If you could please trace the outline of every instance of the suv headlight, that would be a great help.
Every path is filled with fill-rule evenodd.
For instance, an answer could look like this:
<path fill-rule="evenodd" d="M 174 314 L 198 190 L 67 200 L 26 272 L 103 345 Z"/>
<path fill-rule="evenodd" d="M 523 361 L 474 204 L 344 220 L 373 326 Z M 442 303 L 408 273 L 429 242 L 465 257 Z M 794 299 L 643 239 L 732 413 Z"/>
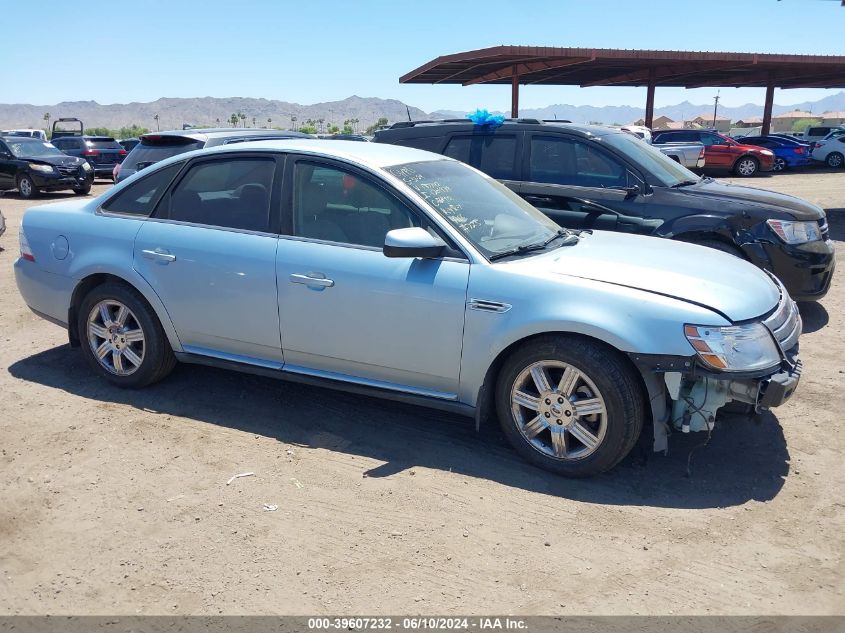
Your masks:
<path fill-rule="evenodd" d="M 780 362 L 781 357 L 770 331 L 761 322 L 736 326 L 721 326 L 684 325 L 684 334 L 702 361 L 711 368 L 724 371 L 750 371 L 772 367 Z"/>
<path fill-rule="evenodd" d="M 49 165 L 34 163 L 29 163 L 28 166 L 31 170 L 44 173 L 52 173 L 54 170 L 53 166 Z"/>
<path fill-rule="evenodd" d="M 91 165 L 86 161 L 83 161 L 83 162 L 81 166 L 84 171 L 91 171 L 92 169 Z"/>
<path fill-rule="evenodd" d="M 817 222 L 805 222 L 770 219 L 766 221 L 770 229 L 786 244 L 799 244 L 819 240 L 820 236 L 819 227 Z"/>

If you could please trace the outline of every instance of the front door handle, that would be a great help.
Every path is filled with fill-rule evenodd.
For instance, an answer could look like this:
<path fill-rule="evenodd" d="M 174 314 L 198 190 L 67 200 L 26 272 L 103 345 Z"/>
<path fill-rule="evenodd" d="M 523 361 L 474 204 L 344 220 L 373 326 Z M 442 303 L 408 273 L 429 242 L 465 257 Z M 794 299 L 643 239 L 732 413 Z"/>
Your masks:
<path fill-rule="evenodd" d="M 311 273 L 307 274 L 291 274 L 289 278 L 291 283 L 296 283 L 314 287 L 325 288 L 334 286 L 334 281 L 328 278 L 316 276 L 320 273 Z"/>
<path fill-rule="evenodd" d="M 142 250 L 142 253 L 145 258 L 158 261 L 162 263 L 169 263 L 176 260 L 176 256 L 160 248 L 156 248 L 155 250 Z"/>

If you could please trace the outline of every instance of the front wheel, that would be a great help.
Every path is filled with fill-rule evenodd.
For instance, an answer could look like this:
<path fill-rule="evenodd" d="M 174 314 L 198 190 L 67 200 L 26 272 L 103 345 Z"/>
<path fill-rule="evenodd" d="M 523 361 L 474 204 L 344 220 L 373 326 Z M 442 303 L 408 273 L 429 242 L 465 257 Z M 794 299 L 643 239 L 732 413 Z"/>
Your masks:
<path fill-rule="evenodd" d="M 106 283 L 91 290 L 83 300 L 78 311 L 77 326 L 82 349 L 87 361 L 96 372 L 117 386 L 131 388 L 143 387 L 163 379 L 175 366 L 175 358 L 165 334 L 155 314 L 141 295 L 130 287 L 117 283 Z"/>
<path fill-rule="evenodd" d="M 745 177 L 749 177 L 755 175 L 759 170 L 759 164 L 756 158 L 745 156 L 738 160 L 734 167 L 734 171 L 738 176 Z"/>
<path fill-rule="evenodd" d="M 87 195 L 90 193 L 92 186 L 91 184 L 88 184 L 78 188 L 74 188 L 73 191 L 76 195 Z"/>
<path fill-rule="evenodd" d="M 25 199 L 32 199 L 39 193 L 31 178 L 26 173 L 18 177 L 17 186 L 20 196 Z"/>
<path fill-rule="evenodd" d="M 827 165 L 832 168 L 842 168 L 844 160 L 843 159 L 843 155 L 837 152 L 833 152 L 827 156 L 825 161 Z"/>
<path fill-rule="evenodd" d="M 576 477 L 591 476 L 611 469 L 627 455 L 636 443 L 642 429 L 645 411 L 643 394 L 635 373 L 615 351 L 600 344 L 580 337 L 560 335 L 538 338 L 522 346 L 507 359 L 499 375 L 496 396 L 497 412 L 504 432 L 518 453 L 536 465 L 562 475 Z"/>
<path fill-rule="evenodd" d="M 773 167 L 773 171 L 778 172 L 784 171 L 787 167 L 786 162 L 782 157 L 776 157 L 774 161 Z"/>

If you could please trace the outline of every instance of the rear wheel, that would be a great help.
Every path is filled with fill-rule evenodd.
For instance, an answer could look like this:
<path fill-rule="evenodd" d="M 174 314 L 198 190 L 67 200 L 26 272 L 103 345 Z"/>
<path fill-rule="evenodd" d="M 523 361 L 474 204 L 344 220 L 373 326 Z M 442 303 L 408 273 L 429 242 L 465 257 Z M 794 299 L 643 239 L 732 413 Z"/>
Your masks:
<path fill-rule="evenodd" d="M 841 168 L 845 162 L 843 158 L 843 154 L 837 152 L 833 152 L 828 155 L 825 161 L 828 166 L 834 168 Z"/>
<path fill-rule="evenodd" d="M 162 379 L 173 369 L 176 361 L 166 336 L 155 314 L 141 295 L 128 286 L 117 283 L 106 283 L 91 290 L 81 303 L 77 319 L 78 336 L 86 359 L 95 371 L 112 383 L 122 387 L 135 388 L 146 386 Z"/>
<path fill-rule="evenodd" d="M 749 177 L 755 175 L 759 170 L 759 162 L 754 158 L 750 156 L 744 156 L 739 159 L 734 166 L 734 171 L 738 176 L 745 177 Z"/>
<path fill-rule="evenodd" d="M 17 186 L 20 196 L 25 199 L 30 199 L 35 197 L 39 193 L 32 180 L 27 174 L 21 174 L 17 180 Z"/>
<path fill-rule="evenodd" d="M 594 475 L 611 469 L 629 453 L 640 435 L 644 417 L 644 398 L 636 376 L 616 352 L 596 342 L 578 337 L 561 335 L 538 338 L 523 345 L 509 357 L 502 368 L 497 383 L 496 404 L 501 426 L 512 445 L 526 459 L 543 468 L 565 476 L 580 477 Z"/>

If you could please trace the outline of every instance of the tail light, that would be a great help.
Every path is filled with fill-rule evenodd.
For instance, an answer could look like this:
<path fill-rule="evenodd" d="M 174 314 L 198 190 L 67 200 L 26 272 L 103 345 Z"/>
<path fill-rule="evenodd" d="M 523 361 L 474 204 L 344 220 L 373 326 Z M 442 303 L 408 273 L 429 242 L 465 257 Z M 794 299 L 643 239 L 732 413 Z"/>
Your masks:
<path fill-rule="evenodd" d="M 22 226 L 19 233 L 20 258 L 25 260 L 35 262 L 35 258 L 31 248 L 27 240 Z"/>
<path fill-rule="evenodd" d="M 82 156 L 91 156 L 91 157 L 100 155 L 99 154 L 99 152 L 100 151 L 87 149 L 82 152 Z"/>
<path fill-rule="evenodd" d="M 703 146 L 700 150 L 699 157 L 699 159 L 704 158 L 705 154 L 705 150 Z"/>
<path fill-rule="evenodd" d="M 128 153 L 127 152 L 125 149 L 121 149 L 119 152 L 119 155 L 124 156 Z"/>
<path fill-rule="evenodd" d="M 813 147 L 813 149 L 817 149 L 822 147 L 826 144 L 823 142 L 816 142 Z"/>
<path fill-rule="evenodd" d="M 804 153 L 804 148 L 802 147 L 794 147 L 793 150 L 794 153 L 799 154 L 799 155 Z"/>

